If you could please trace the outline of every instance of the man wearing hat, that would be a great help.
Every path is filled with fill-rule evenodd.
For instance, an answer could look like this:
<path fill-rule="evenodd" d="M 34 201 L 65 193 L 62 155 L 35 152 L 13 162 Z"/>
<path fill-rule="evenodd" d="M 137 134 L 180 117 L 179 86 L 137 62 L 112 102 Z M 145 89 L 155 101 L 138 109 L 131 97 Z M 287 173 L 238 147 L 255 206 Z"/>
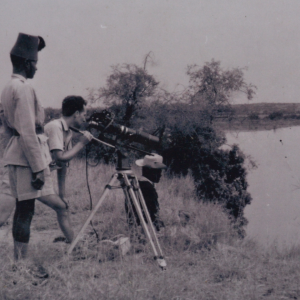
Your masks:
<path fill-rule="evenodd" d="M 4 159 L 5 164 L 8 165 L 10 183 L 12 195 L 16 200 L 16 208 L 13 223 L 14 253 L 15 259 L 23 258 L 26 256 L 30 234 L 30 225 L 34 212 L 35 198 L 43 203 L 56 211 L 58 220 L 60 227 L 69 242 L 73 240 L 73 232 L 70 226 L 68 212 L 64 203 L 54 192 L 52 180 L 48 165 L 52 161 L 47 142 L 47 137 L 43 134 L 44 110 L 39 101 L 32 86 L 28 83 L 27 79 L 32 79 L 37 69 L 38 52 L 45 47 L 45 43 L 42 37 L 20 33 L 15 44 L 10 53 L 11 60 L 13 67 L 13 74 L 11 79 L 4 88 L 1 95 L 1 100 L 3 108 L 4 119 L 11 137 L 5 150 Z"/>
<path fill-rule="evenodd" d="M 166 169 L 166 165 L 162 164 L 163 160 L 162 156 L 153 153 L 152 155 L 147 155 L 142 159 L 135 161 L 136 165 L 142 167 L 142 177 L 139 178 L 139 184 L 151 219 L 157 231 L 164 226 L 162 221 L 159 218 L 159 208 L 158 195 L 155 188 L 155 183 L 158 183 L 161 177 L 162 169 Z M 127 215 L 127 219 L 129 226 L 133 226 L 135 220 L 137 225 L 140 225 L 140 220 L 136 211 L 132 203 L 128 204 L 125 200 L 125 208 Z M 131 206 L 129 209 L 129 205 Z"/>

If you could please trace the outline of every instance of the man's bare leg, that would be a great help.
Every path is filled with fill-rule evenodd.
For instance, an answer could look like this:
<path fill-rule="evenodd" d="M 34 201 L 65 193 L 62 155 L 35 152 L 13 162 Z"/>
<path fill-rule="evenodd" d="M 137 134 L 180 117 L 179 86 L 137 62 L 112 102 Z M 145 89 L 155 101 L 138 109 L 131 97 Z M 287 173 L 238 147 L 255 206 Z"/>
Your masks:
<path fill-rule="evenodd" d="M 72 242 L 74 236 L 73 229 L 72 231 L 69 215 L 69 213 L 66 207 L 66 204 L 62 201 L 60 197 L 55 194 L 51 194 L 53 195 L 43 196 L 37 199 L 57 212 L 57 216 L 58 222 L 60 227 L 68 242 Z"/>

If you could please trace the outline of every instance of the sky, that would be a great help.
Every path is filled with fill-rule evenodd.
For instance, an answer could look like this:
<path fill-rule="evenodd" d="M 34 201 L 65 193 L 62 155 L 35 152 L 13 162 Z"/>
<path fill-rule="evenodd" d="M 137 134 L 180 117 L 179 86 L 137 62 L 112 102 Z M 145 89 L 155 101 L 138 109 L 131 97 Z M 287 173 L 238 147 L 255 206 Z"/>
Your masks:
<path fill-rule="evenodd" d="M 140 0 L 25 0 L 0 0 L 1 5 L 0 16 L 0 87 L 1 91 L 12 73 L 9 53 L 15 42 L 19 32 L 42 36 L 46 42 L 46 47 L 39 54 L 38 70 L 32 82 L 39 98 L 45 107 L 60 107 L 62 99 L 68 95 L 80 95 L 87 98 L 89 88 L 105 87 L 106 79 L 111 73 L 111 65 L 130 63 L 142 66 L 145 55 L 152 51 L 155 64 L 148 64 L 147 69 L 160 83 L 162 87 L 171 92 L 179 90 L 188 85 L 187 66 L 193 64 L 201 65 L 213 59 L 220 61 L 224 69 L 239 67 L 245 69 L 244 73 L 246 82 L 257 86 L 257 93 L 252 102 L 300 102 L 300 86 L 300 1 L 296 0 Z M 234 98 L 235 103 L 249 103 L 242 94 Z"/>

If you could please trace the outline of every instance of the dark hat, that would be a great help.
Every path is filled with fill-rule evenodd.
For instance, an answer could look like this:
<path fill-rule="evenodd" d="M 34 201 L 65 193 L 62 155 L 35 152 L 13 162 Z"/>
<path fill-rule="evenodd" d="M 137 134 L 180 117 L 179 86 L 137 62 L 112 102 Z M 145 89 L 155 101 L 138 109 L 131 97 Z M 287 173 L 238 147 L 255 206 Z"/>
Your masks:
<path fill-rule="evenodd" d="M 45 47 L 45 42 L 43 38 L 39 36 L 32 36 L 27 34 L 21 33 L 19 33 L 19 35 L 15 44 L 10 53 L 12 55 L 13 55 L 27 59 L 32 60 L 37 60 L 38 58 L 37 52 L 41 50 Z"/>

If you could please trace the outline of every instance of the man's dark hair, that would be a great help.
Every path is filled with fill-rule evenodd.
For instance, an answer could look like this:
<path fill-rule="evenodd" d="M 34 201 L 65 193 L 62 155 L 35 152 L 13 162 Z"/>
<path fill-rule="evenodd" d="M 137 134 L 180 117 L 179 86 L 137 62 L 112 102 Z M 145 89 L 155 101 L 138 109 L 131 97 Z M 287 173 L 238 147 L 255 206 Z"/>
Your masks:
<path fill-rule="evenodd" d="M 12 55 L 11 53 L 10 57 L 12 64 L 15 68 L 20 68 L 25 61 L 26 61 L 26 59 L 15 55 Z"/>
<path fill-rule="evenodd" d="M 84 106 L 88 105 L 87 104 L 87 102 L 80 96 L 68 96 L 63 100 L 62 105 L 62 115 L 65 116 L 71 116 L 77 111 L 81 112 L 84 110 Z"/>

